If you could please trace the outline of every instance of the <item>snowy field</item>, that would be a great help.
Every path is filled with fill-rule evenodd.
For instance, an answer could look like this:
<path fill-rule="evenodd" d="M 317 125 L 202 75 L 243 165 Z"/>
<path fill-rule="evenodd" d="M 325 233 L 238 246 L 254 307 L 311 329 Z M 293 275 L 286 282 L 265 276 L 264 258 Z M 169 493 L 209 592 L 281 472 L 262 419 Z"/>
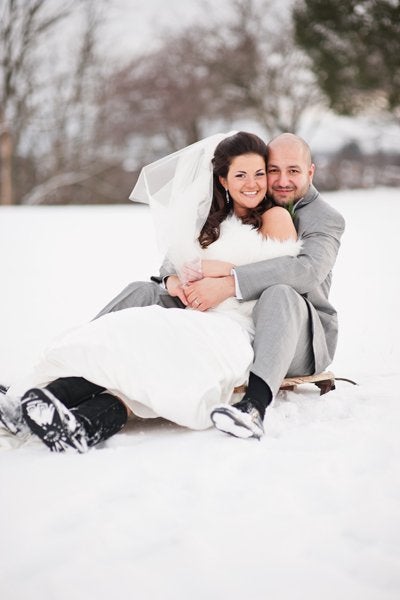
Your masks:
<path fill-rule="evenodd" d="M 356 379 L 358 387 L 338 381 L 337 390 L 320 398 L 314 386 L 280 395 L 267 413 L 265 437 L 261 441 L 233 439 L 214 430 L 192 432 L 163 421 L 132 421 L 125 431 L 86 455 L 52 455 L 38 441 L 13 450 L 11 437 L 0 435 L 0 597 L 4 600 L 84 600 L 134 597 L 143 600 L 237 600 L 397 600 L 400 596 L 400 328 L 398 319 L 400 259 L 397 239 L 400 220 L 400 190 L 383 189 L 333 193 L 324 195 L 346 217 L 347 227 L 334 275 L 331 299 L 340 312 L 340 341 L 332 370 L 339 376 Z M 148 208 L 138 205 L 110 207 L 0 208 L 0 382 L 9 383 L 23 374 L 44 346 L 59 332 L 93 317 L 109 299 L 131 280 L 146 279 L 159 265 Z"/>

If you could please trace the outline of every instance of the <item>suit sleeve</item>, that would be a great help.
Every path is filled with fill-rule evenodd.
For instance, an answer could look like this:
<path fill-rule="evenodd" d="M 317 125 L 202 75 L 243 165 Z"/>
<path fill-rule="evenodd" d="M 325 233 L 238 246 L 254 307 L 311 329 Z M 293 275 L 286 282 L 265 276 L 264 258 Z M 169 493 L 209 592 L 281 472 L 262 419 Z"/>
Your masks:
<path fill-rule="evenodd" d="M 166 258 L 164 258 L 163 262 L 160 268 L 160 276 L 161 280 L 163 280 L 168 276 L 172 275 L 176 273 L 176 271 L 172 263 Z"/>

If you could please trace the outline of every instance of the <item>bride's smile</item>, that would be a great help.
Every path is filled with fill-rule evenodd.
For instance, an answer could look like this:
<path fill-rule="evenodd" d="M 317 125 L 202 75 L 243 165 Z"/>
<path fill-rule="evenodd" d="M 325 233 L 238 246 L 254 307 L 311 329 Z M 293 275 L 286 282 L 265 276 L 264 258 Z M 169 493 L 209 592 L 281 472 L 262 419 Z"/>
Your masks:
<path fill-rule="evenodd" d="M 265 162 L 261 156 L 257 154 L 250 153 L 235 157 L 232 161 L 226 178 L 220 178 L 220 182 L 228 192 L 233 204 L 234 211 L 237 216 L 241 216 L 245 215 L 247 210 L 256 207 L 264 199 L 267 189 L 267 179 L 265 166 Z"/>

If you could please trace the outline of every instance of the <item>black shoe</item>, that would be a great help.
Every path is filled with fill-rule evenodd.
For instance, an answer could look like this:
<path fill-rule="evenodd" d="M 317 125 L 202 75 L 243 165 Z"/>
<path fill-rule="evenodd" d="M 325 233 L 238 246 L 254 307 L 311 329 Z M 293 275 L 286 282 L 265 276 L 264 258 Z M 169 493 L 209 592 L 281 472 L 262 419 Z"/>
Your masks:
<path fill-rule="evenodd" d="M 251 398 L 245 396 L 241 401 L 233 405 L 221 405 L 216 407 L 211 413 L 211 418 L 215 427 L 221 431 L 240 438 L 253 438 L 260 439 L 264 433 L 263 422 L 259 411 L 254 404 Z"/>
<path fill-rule="evenodd" d="M 23 397 L 21 402 L 22 406 L 22 414 L 31 432 L 38 436 L 53 452 L 63 452 L 69 449 L 74 449 L 80 453 L 88 452 L 87 435 L 84 426 L 76 418 L 73 412 L 66 408 L 49 390 L 37 388 L 29 390 Z"/>
<path fill-rule="evenodd" d="M 10 433 L 19 437 L 24 437 L 30 434 L 30 431 L 22 415 L 21 403 L 20 399 L 16 399 L 6 396 L 0 395 L 0 425 Z"/>

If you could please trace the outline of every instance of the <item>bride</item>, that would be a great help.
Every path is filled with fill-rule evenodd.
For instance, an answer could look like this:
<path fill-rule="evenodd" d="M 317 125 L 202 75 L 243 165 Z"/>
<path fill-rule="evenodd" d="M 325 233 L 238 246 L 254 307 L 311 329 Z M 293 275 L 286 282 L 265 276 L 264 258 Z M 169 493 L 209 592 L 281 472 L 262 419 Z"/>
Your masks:
<path fill-rule="evenodd" d="M 159 180 L 156 194 L 146 182 L 146 187 L 156 224 L 167 245 L 167 259 L 177 274 L 169 277 L 166 283 L 169 293 L 180 297 L 187 309 L 152 306 L 126 309 L 107 314 L 60 336 L 48 347 L 30 373 L 22 380 L 12 385 L 0 403 L 0 423 L 12 433 L 33 432 L 53 451 L 60 452 L 70 448 L 83 452 L 121 430 L 131 413 L 143 418 L 161 417 L 193 429 L 205 429 L 212 425 L 210 415 L 217 405 L 232 403 L 234 388 L 245 382 L 253 359 L 252 340 L 253 332 L 252 311 L 255 301 L 239 301 L 232 269 L 236 266 L 284 255 L 297 255 L 301 246 L 288 210 L 271 204 L 267 197 L 266 144 L 255 134 L 241 132 L 229 135 L 208 138 L 181 151 L 170 184 L 162 186 Z M 223 281 L 232 287 L 232 297 L 211 308 L 205 307 L 191 292 L 191 282 L 204 277 L 211 278 L 217 287 Z M 263 426 L 260 420 L 253 435 L 259 438 Z M 160 170 L 155 169 L 153 181 L 158 182 Z M 139 177 L 137 188 L 143 187 L 143 178 Z"/>

